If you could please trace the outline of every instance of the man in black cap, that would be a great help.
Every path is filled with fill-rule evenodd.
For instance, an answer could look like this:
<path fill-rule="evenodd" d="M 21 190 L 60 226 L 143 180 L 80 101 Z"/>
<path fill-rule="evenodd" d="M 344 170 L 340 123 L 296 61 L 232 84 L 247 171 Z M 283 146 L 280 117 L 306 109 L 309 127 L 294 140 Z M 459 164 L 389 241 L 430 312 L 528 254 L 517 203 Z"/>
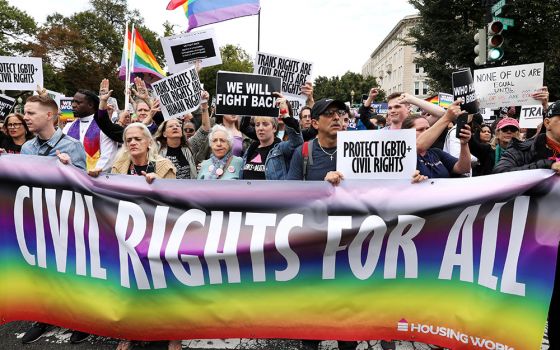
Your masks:
<path fill-rule="evenodd" d="M 318 131 L 317 138 L 305 143 L 296 149 L 292 158 L 287 180 L 313 180 L 320 181 L 324 180 L 328 181 L 334 185 L 339 185 L 343 178 L 343 174 L 336 171 L 337 137 L 338 131 L 343 130 L 344 124 L 344 118 L 347 113 L 347 107 L 342 101 L 330 99 L 321 99 L 315 103 L 311 111 L 311 126 Z"/>

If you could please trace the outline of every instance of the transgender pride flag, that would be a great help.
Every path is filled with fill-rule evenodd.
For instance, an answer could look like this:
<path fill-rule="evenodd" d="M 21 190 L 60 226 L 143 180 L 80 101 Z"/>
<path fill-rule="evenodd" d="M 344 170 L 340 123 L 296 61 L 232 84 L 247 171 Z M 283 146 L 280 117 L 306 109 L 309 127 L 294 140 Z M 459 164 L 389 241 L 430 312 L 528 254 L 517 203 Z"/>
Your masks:
<path fill-rule="evenodd" d="M 188 31 L 198 27 L 214 23 L 220 22 L 239 17 L 254 15 L 260 11 L 260 5 L 259 0 L 171 0 L 166 9 L 172 10 L 182 5 L 189 22 Z"/>

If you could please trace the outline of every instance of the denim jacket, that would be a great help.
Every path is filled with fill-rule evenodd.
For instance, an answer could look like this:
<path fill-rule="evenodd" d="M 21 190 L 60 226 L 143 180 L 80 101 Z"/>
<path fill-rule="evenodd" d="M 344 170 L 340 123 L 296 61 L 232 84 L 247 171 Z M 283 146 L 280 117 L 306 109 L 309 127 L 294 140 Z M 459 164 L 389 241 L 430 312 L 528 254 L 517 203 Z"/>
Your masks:
<path fill-rule="evenodd" d="M 267 180 L 284 180 L 288 174 L 289 166 L 294 150 L 298 147 L 303 144 L 303 138 L 301 133 L 297 133 L 294 129 L 286 126 L 285 130 L 288 136 L 288 140 L 276 144 L 270 152 L 265 162 L 265 175 Z"/>
<path fill-rule="evenodd" d="M 45 143 L 41 145 L 36 137 L 26 142 L 22 147 L 20 154 L 48 156 L 56 156 L 56 151 L 68 154 L 71 160 L 71 164 L 83 170 L 86 170 L 86 156 L 84 148 L 81 142 L 63 134 L 61 129 L 57 129 L 51 138 Z"/>

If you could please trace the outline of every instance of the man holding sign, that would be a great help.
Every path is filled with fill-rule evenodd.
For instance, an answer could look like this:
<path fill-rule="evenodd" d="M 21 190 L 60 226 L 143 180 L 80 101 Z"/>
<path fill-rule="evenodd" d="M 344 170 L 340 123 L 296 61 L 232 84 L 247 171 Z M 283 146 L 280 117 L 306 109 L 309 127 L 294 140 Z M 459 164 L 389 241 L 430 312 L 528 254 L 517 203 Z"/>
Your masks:
<path fill-rule="evenodd" d="M 343 130 L 343 119 L 346 114 L 346 105 L 342 101 L 330 99 L 321 99 L 315 103 L 311 111 L 312 127 L 318 131 L 318 135 L 316 139 L 305 143 L 296 149 L 292 158 L 287 180 L 312 180 L 319 181 L 324 180 L 328 181 L 334 185 L 340 184 L 344 177 L 342 173 L 336 171 L 337 135 L 338 131 Z M 309 160 L 304 162 L 305 157 Z"/>

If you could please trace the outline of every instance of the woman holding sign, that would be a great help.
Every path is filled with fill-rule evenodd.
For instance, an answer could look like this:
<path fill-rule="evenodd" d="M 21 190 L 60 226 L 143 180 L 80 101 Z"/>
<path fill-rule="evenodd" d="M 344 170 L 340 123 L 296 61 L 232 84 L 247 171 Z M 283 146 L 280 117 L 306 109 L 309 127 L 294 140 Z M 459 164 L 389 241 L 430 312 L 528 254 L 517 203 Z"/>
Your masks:
<path fill-rule="evenodd" d="M 13 114 L 9 114 L 5 119 L 3 127 L 4 132 L 0 132 L 0 153 L 19 154 L 22 146 L 26 141 L 34 137 L 34 136 L 29 130 L 21 114 L 17 113 Z"/>
<path fill-rule="evenodd" d="M 158 146 L 158 154 L 170 160 L 177 170 L 177 179 L 197 179 L 197 164 L 195 156 L 201 150 L 208 146 L 208 133 L 210 129 L 210 122 L 207 102 L 201 104 L 202 118 L 202 126 L 196 131 L 194 135 L 187 140 L 184 136 L 181 121 L 177 119 L 169 119 L 162 123 L 154 137 Z M 207 101 L 209 96 L 207 92 L 203 90 L 201 99 Z"/>

